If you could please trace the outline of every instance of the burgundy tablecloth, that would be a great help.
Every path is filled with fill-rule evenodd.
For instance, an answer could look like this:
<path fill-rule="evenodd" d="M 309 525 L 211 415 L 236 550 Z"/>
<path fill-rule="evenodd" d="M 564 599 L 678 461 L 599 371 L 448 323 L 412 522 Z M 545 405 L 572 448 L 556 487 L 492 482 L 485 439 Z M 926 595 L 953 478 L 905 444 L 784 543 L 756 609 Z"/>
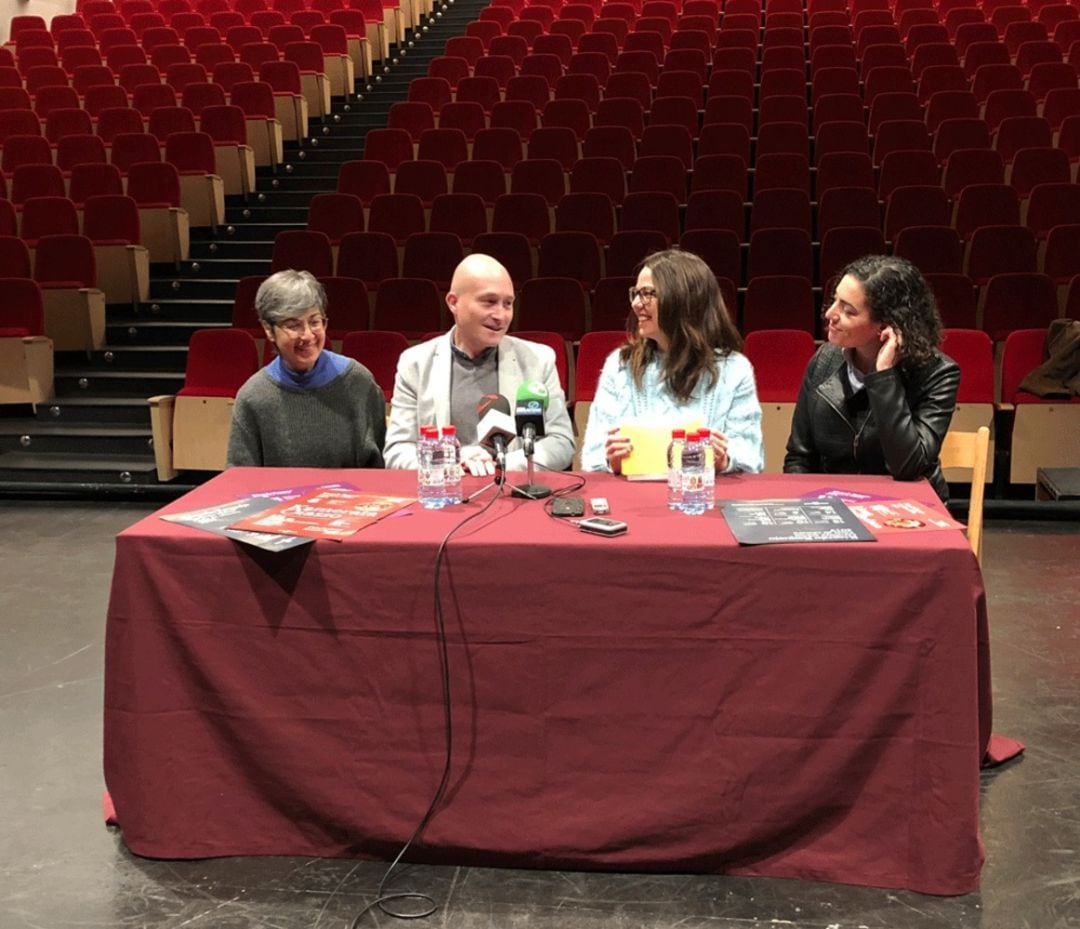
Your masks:
<path fill-rule="evenodd" d="M 991 726 L 985 602 L 978 565 L 959 530 L 892 536 L 875 543 L 738 547 L 719 512 L 695 518 L 666 511 L 663 486 L 592 475 L 584 495 L 605 495 L 631 531 L 616 539 L 587 536 L 545 516 L 537 502 L 503 499 L 451 541 L 442 583 L 450 643 L 456 749 L 450 791 L 417 851 L 429 860 L 545 867 L 686 870 L 811 878 L 957 895 L 976 888 L 983 856 L 978 823 L 979 763 Z M 323 541 L 290 553 L 270 554 L 150 516 L 119 535 L 107 627 L 104 769 L 125 841 L 137 855 L 174 858 L 255 854 L 386 856 L 411 833 L 437 785 L 444 758 L 442 693 L 434 632 L 432 574 L 437 544 L 455 523 L 481 503 L 386 519 L 342 543 Z M 412 473 L 233 469 L 166 508 L 173 512 L 232 500 L 255 490 L 349 479 L 367 491 L 412 492 Z M 721 497 L 793 497 L 826 484 L 820 476 L 722 478 Z M 850 489 L 937 501 L 929 485 L 845 476 Z"/>

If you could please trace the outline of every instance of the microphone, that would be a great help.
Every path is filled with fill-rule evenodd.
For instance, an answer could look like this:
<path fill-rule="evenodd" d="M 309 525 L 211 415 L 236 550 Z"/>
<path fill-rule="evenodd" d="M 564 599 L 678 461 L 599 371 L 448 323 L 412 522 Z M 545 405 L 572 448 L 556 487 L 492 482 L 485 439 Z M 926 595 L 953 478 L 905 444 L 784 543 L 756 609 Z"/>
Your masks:
<path fill-rule="evenodd" d="M 515 401 L 515 423 L 517 435 L 521 435 L 528 468 L 528 483 L 512 487 L 512 494 L 533 499 L 541 499 L 552 494 L 551 488 L 535 483 L 533 479 L 533 457 L 535 446 L 535 438 L 545 436 L 544 413 L 549 403 L 549 392 L 542 382 L 533 380 L 520 385 L 517 390 Z"/>
<path fill-rule="evenodd" d="M 496 394 L 483 395 L 477 409 L 478 418 L 477 429 L 477 444 L 494 452 L 496 463 L 505 472 L 507 444 L 516 437 L 515 423 L 510 414 L 510 404 L 506 397 Z"/>
<path fill-rule="evenodd" d="M 530 381 L 520 385 L 516 391 L 515 415 L 516 434 L 523 437 L 523 446 L 527 457 L 532 455 L 534 448 L 534 439 L 545 435 L 544 414 L 549 402 L 549 394 L 545 385 L 539 381 Z"/>

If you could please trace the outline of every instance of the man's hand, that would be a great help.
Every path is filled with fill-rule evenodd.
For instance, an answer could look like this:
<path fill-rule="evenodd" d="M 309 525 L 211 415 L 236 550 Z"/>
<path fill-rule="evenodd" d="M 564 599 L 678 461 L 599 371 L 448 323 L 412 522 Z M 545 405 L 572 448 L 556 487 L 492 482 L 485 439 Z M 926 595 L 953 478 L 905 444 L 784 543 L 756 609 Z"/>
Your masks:
<path fill-rule="evenodd" d="M 481 477 L 495 475 L 495 463 L 490 453 L 478 444 L 461 447 L 461 463 L 463 468 L 469 475 Z"/>

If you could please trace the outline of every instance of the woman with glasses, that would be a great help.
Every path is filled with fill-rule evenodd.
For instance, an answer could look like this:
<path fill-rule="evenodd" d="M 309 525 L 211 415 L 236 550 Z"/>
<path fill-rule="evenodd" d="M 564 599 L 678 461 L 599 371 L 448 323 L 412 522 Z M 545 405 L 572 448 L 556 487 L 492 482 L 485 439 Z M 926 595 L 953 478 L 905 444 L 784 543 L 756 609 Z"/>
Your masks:
<path fill-rule="evenodd" d="M 919 270 L 907 260 L 891 256 L 867 256 L 850 263 L 842 272 L 824 316 L 827 340 L 808 363 L 795 410 L 784 465 L 784 472 L 891 474 L 896 480 L 928 479 L 942 500 L 947 500 L 949 490 L 940 466 L 939 452 L 954 410 L 961 373 L 957 364 L 937 349 L 943 333 L 933 294 Z"/>
<path fill-rule="evenodd" d="M 347 468 L 384 466 L 381 451 L 385 436 L 384 395 L 367 369 L 354 360 L 326 349 L 326 296 L 322 285 L 307 271 L 286 270 L 275 273 L 262 283 L 256 294 L 255 308 L 268 340 L 273 343 L 278 356 L 241 386 L 234 406 L 228 452 L 228 465 Z"/>
<path fill-rule="evenodd" d="M 710 428 L 716 473 L 739 471 L 759 472 L 763 466 L 761 413 L 750 363 L 740 352 L 741 339 L 730 318 L 714 275 L 703 260 L 690 252 L 667 250 L 645 258 L 629 295 L 631 310 L 627 325 L 628 343 L 611 354 L 604 364 L 587 424 L 581 459 L 582 469 L 621 473 L 622 463 L 632 452 L 630 439 L 620 432 L 620 424 L 631 421 L 679 429 L 687 424 Z"/>

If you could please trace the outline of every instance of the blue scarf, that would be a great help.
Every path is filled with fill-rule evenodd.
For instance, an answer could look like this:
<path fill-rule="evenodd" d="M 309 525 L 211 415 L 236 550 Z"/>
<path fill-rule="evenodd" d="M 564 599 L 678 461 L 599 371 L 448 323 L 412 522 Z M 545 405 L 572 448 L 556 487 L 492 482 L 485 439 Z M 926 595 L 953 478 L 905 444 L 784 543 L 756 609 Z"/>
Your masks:
<path fill-rule="evenodd" d="M 286 365 L 278 355 L 265 369 L 270 378 L 281 386 L 302 390 L 312 390 L 324 387 L 343 374 L 349 365 L 350 358 L 324 349 L 320 354 L 312 368 L 305 372 L 295 372 Z"/>

